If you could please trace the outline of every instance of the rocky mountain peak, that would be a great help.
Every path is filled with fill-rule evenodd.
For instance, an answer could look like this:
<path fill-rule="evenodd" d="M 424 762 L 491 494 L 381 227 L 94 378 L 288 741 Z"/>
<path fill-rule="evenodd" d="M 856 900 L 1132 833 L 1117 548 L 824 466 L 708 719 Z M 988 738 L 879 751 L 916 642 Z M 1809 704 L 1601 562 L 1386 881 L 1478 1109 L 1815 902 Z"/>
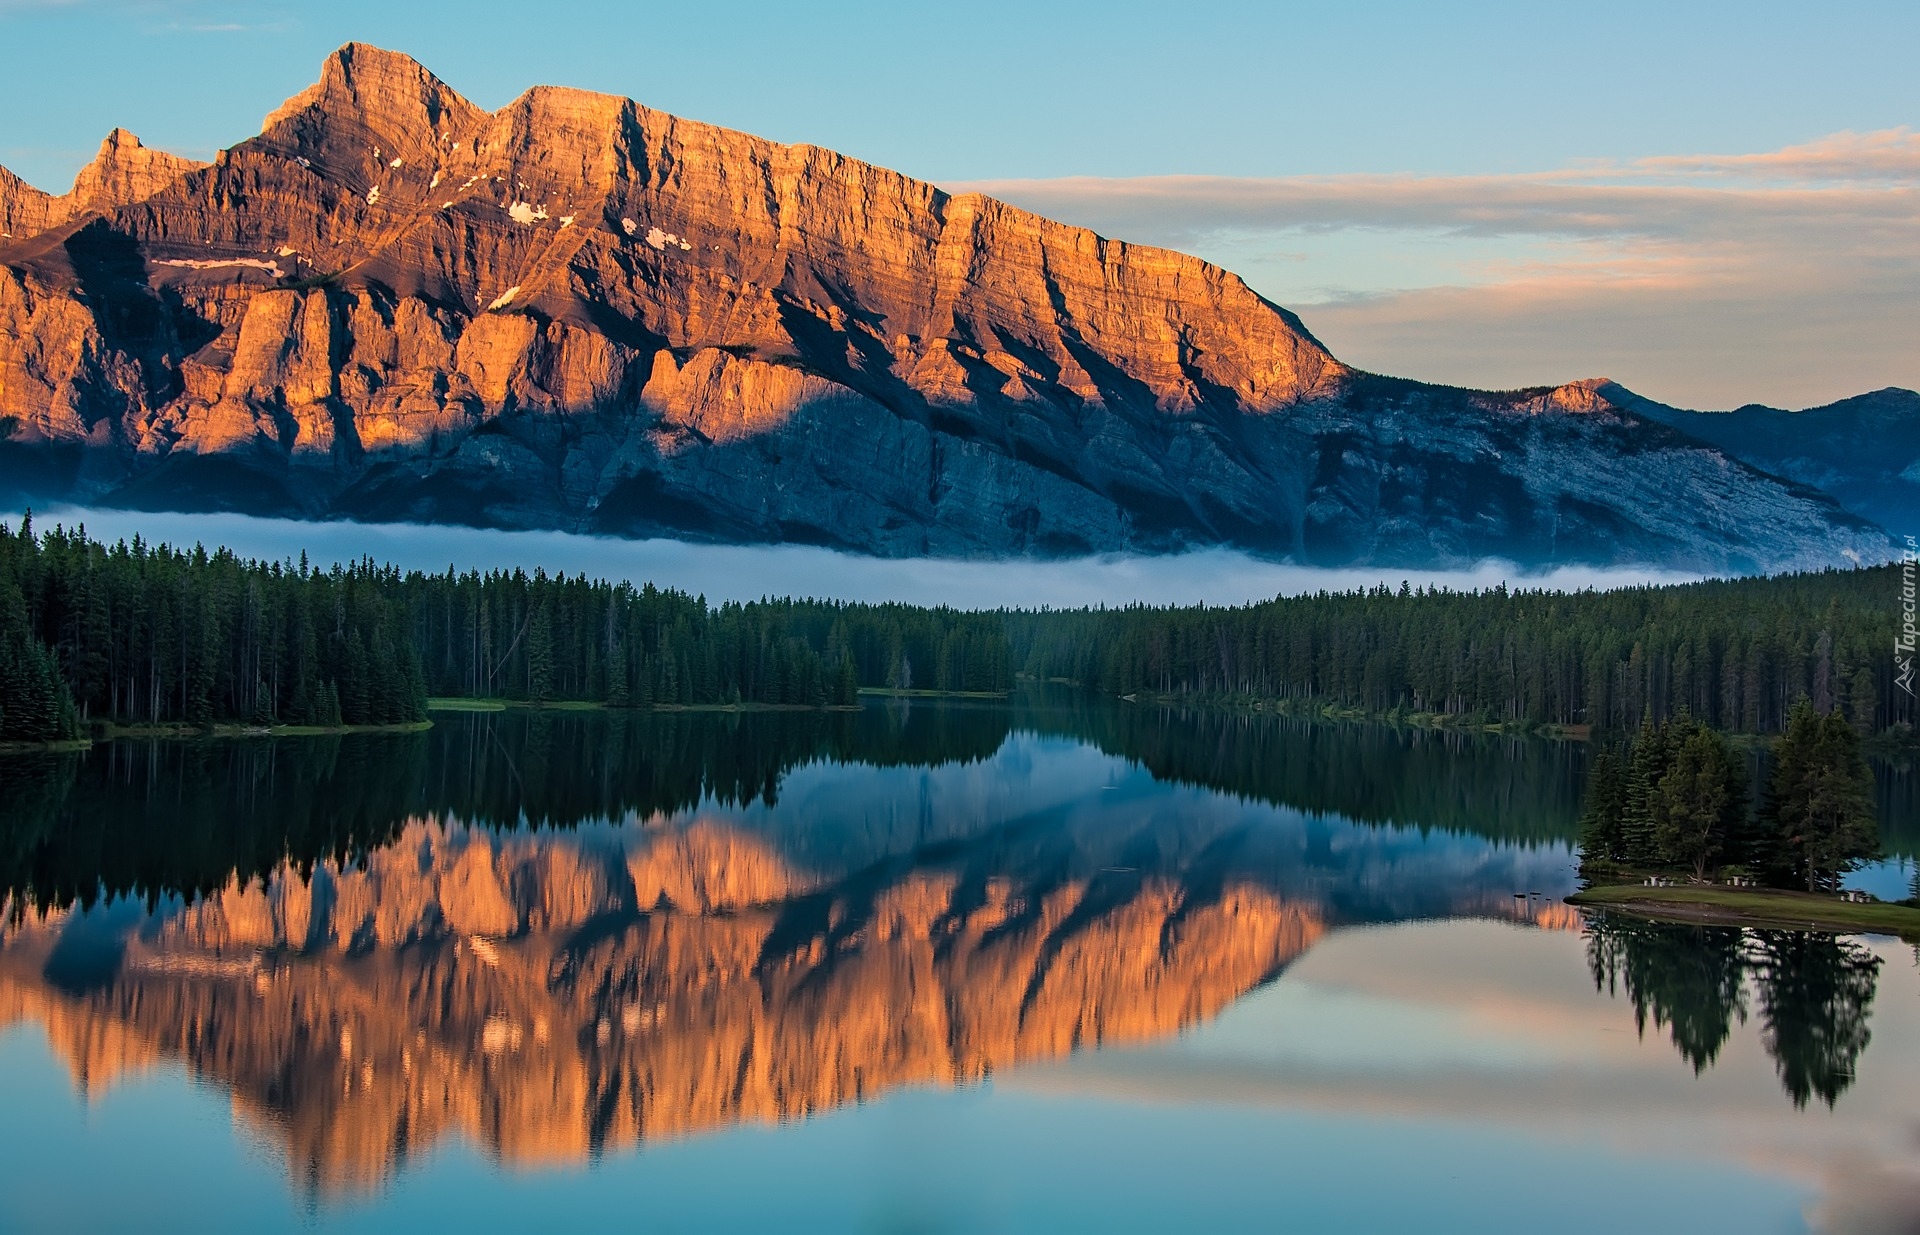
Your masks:
<path fill-rule="evenodd" d="M 31 236 L 47 228 L 51 209 L 52 196 L 23 181 L 5 168 L 0 167 L 0 240 Z"/>
<path fill-rule="evenodd" d="M 73 215 L 136 203 L 154 195 L 180 176 L 206 164 L 144 146 L 136 135 L 125 129 L 116 127 L 103 141 L 94 159 L 80 171 L 66 200 Z"/>
<path fill-rule="evenodd" d="M 1885 557 L 1884 537 L 1834 508 L 1664 429 L 1655 441 L 1600 380 L 1499 394 L 1363 375 L 1338 362 L 1297 318 L 1222 269 L 1192 256 L 1104 237 L 977 194 L 959 194 L 811 145 L 789 146 L 576 89 L 537 86 L 495 113 L 477 108 L 408 56 L 349 43 L 252 138 L 202 172 L 116 133 L 84 180 L 102 218 L 81 238 L 51 232 L 78 207 L 0 181 L 0 411 L 15 427 L 0 454 L 48 450 L 71 464 L 22 461 L 14 481 L 66 499 L 754 541 L 798 540 L 891 555 L 1153 551 L 1222 543 L 1314 561 L 1634 560 L 1717 569 Z M 1725 491 L 1714 504 L 1678 499 L 1699 484 Z"/>
<path fill-rule="evenodd" d="M 0 167 L 0 241 L 27 239 L 83 217 L 142 201 L 161 191 L 184 174 L 206 165 L 197 161 L 148 148 L 131 132 L 117 126 L 103 141 L 94 159 L 79 171 L 69 193 L 53 196 L 26 183 Z"/>
<path fill-rule="evenodd" d="M 408 160 L 433 165 L 446 153 L 455 133 L 469 128 L 486 115 L 411 57 L 361 43 L 347 43 L 324 62 L 319 82 L 290 99 L 265 119 L 261 135 L 242 148 L 271 149 L 309 163 L 331 157 L 345 169 L 378 162 L 403 168 Z"/>

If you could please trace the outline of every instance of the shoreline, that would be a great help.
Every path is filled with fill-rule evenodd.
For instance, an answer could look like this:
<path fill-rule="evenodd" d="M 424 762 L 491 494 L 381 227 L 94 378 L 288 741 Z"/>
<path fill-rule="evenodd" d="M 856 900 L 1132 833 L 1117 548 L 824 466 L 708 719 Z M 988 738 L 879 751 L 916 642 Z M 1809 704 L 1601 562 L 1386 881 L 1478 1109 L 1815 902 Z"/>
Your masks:
<path fill-rule="evenodd" d="M 860 705 L 833 705 L 775 704 L 759 702 L 744 702 L 729 704 L 656 704 L 648 706 L 616 706 L 603 701 L 583 700 L 553 700 L 538 702 L 524 700 L 472 699 L 457 697 L 429 697 L 426 706 L 427 712 L 480 712 L 493 713 L 509 711 L 644 713 L 749 713 L 770 712 L 793 713 L 848 713 L 862 710 Z"/>
<path fill-rule="evenodd" d="M 397 724 L 321 726 L 279 724 L 266 726 L 231 722 L 200 725 L 181 723 L 141 724 L 95 723 L 84 736 L 43 742 L 0 742 L 0 756 L 84 752 L 99 743 L 131 739 L 269 738 L 418 733 L 432 729 L 434 721 L 430 718 Z M 823 706 L 745 702 L 734 704 L 658 704 L 647 707 L 617 707 L 598 701 L 556 700 L 538 703 L 532 701 L 438 697 L 427 700 L 426 712 L 494 713 L 512 711 L 647 713 L 852 713 L 862 711 L 862 704 Z"/>
<path fill-rule="evenodd" d="M 1399 728 L 1416 728 L 1439 732 L 1478 733 L 1582 742 L 1590 740 L 1594 732 L 1591 725 L 1489 721 L 1475 716 L 1426 711 L 1391 709 L 1382 711 L 1320 699 L 1299 699 L 1279 697 L 1136 692 L 1117 696 L 1100 695 L 1120 703 L 1186 709 L 1207 709 L 1349 723 L 1379 724 Z M 1068 681 L 1057 684 L 1079 686 Z"/>
<path fill-rule="evenodd" d="M 1847 902 L 1832 896 L 1780 889 L 1727 887 L 1720 885 L 1685 885 L 1669 887 L 1617 884 L 1592 887 L 1568 896 L 1564 903 L 1580 908 L 1616 910 L 1657 921 L 1894 935 L 1913 942 L 1920 942 L 1920 909 L 1910 904 L 1883 902 Z"/>

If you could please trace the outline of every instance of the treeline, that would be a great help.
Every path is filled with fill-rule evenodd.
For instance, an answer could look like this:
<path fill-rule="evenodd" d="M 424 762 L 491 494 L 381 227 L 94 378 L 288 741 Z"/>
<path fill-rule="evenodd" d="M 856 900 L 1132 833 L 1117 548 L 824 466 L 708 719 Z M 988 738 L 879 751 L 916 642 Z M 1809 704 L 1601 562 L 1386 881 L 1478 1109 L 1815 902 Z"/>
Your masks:
<path fill-rule="evenodd" d="M 860 687 L 1005 692 L 1012 684 L 1011 662 L 998 615 L 892 604 L 874 605 L 787 599 L 713 605 L 683 592 L 518 571 L 457 574 L 410 575 L 397 583 L 397 597 L 411 616 L 413 636 L 432 694 L 537 701 L 566 698 L 635 707 L 752 703 L 821 707 L 853 705 Z"/>
<path fill-rule="evenodd" d="M 405 723 L 422 718 L 428 695 L 527 700 L 592 700 L 618 707 L 731 704 L 848 706 L 863 687 L 1005 692 L 1020 675 L 1159 700 L 1346 707 L 1384 715 L 1434 714 L 1464 721 L 1628 732 L 1647 713 L 1659 722 L 1684 713 L 1721 732 L 1780 733 L 1800 697 L 1870 734 L 1913 725 L 1913 699 L 1893 677 L 1900 577 L 1893 567 L 1594 592 L 1385 588 L 1285 598 L 1245 606 L 989 612 L 791 600 L 713 605 L 682 592 L 525 571 L 428 575 L 370 562 L 318 571 L 305 562 L 245 561 L 230 552 L 91 542 L 80 529 L 36 536 L 25 519 L 16 533 L 0 528 L 0 741 L 56 739 L 96 720 L 199 724 L 216 721 L 331 726 Z"/>
<path fill-rule="evenodd" d="M 327 572 L 240 559 L 230 552 L 182 551 L 123 541 L 110 548 L 64 528 L 36 537 L 28 516 L 13 535 L 0 528 L 0 611 L 22 642 L 58 672 L 56 720 L 39 710 L 32 726 L 4 727 L 9 740 L 68 738 L 88 719 L 197 725 L 220 721 L 328 726 L 401 724 L 423 719 L 426 694 L 421 669 L 409 637 L 409 616 L 396 594 L 403 582 L 397 570 L 366 565 Z M 15 696 L 0 694 L 0 711 L 15 712 Z"/>
<path fill-rule="evenodd" d="M 861 685 L 994 692 L 1010 688 L 1011 664 L 1000 616 L 941 609 L 786 600 L 714 606 L 681 592 L 519 571 L 430 575 L 366 561 L 324 570 L 299 562 L 246 560 L 227 550 L 180 550 L 139 540 L 105 546 L 76 529 L 34 534 L 29 515 L 13 533 L 0 526 L 0 741 L 48 741 L 75 735 L 89 721 L 200 725 L 218 722 L 334 727 L 405 724 L 423 719 L 430 694 L 531 701 L 590 700 L 621 707 L 752 703 L 817 707 L 852 705 Z"/>
<path fill-rule="evenodd" d="M 1568 594 L 1500 587 L 1473 593 L 1408 587 L 1307 595 L 1236 607 L 1130 608 L 1007 615 L 1009 635 L 1020 670 L 1036 678 L 1075 681 L 1112 694 L 1338 704 L 1378 713 L 1421 713 L 1494 723 L 1631 730 L 1647 711 L 1660 721 L 1685 712 L 1719 730 L 1766 734 L 1783 731 L 1795 700 L 1806 696 L 1823 712 L 1837 709 L 1864 732 L 1876 732 L 1913 722 L 1913 697 L 1897 687 L 1891 654 L 1899 620 L 1897 566 Z"/>

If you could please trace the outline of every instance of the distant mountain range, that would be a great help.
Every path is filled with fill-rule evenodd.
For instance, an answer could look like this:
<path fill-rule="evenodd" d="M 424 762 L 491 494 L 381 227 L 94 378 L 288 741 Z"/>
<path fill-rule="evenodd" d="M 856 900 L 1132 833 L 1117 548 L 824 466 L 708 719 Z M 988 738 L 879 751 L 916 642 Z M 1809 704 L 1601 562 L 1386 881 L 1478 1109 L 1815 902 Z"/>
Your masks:
<path fill-rule="evenodd" d="M 1901 534 L 1920 534 L 1920 393 L 1895 386 L 1799 412 L 1751 404 L 1726 413 L 1679 410 L 1635 395 L 1612 383 L 1605 394 L 1625 409 L 1672 426 L 1757 468 L 1825 492 L 1849 511 Z"/>
<path fill-rule="evenodd" d="M 489 114 L 406 57 L 355 43 L 329 58 L 317 83 L 268 117 L 261 133 L 203 165 L 152 151 L 117 129 L 68 195 L 50 197 L 0 170 L 0 494 L 35 501 L 830 545 L 878 555 L 1055 555 L 1227 545 L 1310 563 L 1445 566 L 1496 556 L 1526 563 L 1630 563 L 1709 571 L 1773 570 L 1886 559 L 1920 499 L 1908 473 L 1920 451 L 1914 393 L 1890 390 L 1810 412 L 1679 413 L 1600 380 L 1508 393 L 1464 390 L 1366 374 L 1338 362 L 1295 317 L 1220 268 L 1181 254 L 1108 240 L 975 194 L 956 194 L 811 146 L 785 146 L 652 111 L 623 99 L 543 86 Z"/>

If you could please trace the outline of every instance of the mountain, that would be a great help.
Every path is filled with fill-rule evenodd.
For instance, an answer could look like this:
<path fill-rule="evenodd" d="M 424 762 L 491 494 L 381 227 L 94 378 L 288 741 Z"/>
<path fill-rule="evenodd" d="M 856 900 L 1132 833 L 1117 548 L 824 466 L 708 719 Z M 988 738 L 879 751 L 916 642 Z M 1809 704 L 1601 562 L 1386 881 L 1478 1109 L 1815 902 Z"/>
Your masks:
<path fill-rule="evenodd" d="M 117 127 L 103 142 L 94 160 L 81 171 L 69 193 L 56 197 L 39 191 L 0 167 L 0 241 L 31 237 L 83 216 L 107 211 L 152 197 L 186 172 L 202 168 L 205 164 L 146 148 L 133 133 Z"/>
<path fill-rule="evenodd" d="M 1920 392 L 1892 387 L 1798 412 L 1751 404 L 1728 412 L 1698 412 L 1671 408 L 1615 387 L 1607 393 L 1628 410 L 1676 428 L 1758 468 L 1829 493 L 1848 511 L 1902 533 L 1920 533 Z"/>
<path fill-rule="evenodd" d="M 1308 562 L 1439 565 L 1495 556 L 1526 562 L 1634 562 L 1713 571 L 1813 567 L 1891 555 L 1887 535 L 1810 488 L 1766 473 L 1615 401 L 1600 381 L 1501 394 L 1440 387 L 1359 372 L 1335 360 L 1300 321 L 1223 270 L 1182 254 L 1109 240 L 975 194 L 955 194 L 812 146 L 785 146 L 659 113 L 623 99 L 539 86 L 496 113 L 473 106 L 409 58 L 354 43 L 327 60 L 318 83 L 267 117 L 262 133 L 201 166 L 155 156 L 118 132 L 65 198 L 1 182 L 0 486 L 18 499 L 754 541 L 816 542 L 881 555 L 1043 555 L 1225 544 Z"/>

